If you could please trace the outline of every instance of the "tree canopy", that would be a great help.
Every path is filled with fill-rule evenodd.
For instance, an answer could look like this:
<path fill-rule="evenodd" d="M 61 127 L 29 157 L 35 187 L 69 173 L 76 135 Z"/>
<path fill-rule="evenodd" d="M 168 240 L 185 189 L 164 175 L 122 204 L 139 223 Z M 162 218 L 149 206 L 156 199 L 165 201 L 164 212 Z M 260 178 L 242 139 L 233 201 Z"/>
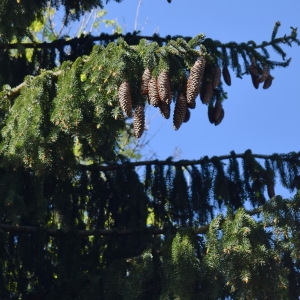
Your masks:
<path fill-rule="evenodd" d="M 283 45 L 300 46 L 296 28 L 291 28 L 291 32 L 279 36 L 280 23 L 276 21 L 269 41 L 258 44 L 254 41 L 236 42 L 223 42 L 201 35 L 193 37 L 179 36 L 144 36 L 138 33 L 89 35 L 71 39 L 62 38 L 43 43 L 25 40 L 31 36 L 29 26 L 44 14 L 47 1 L 20 1 L 3 1 L 0 5 L 1 60 L 0 65 L 0 187 L 1 191 L 0 212 L 0 297 L 7 299 L 260 299 L 298 299 L 300 292 L 299 256 L 300 152 L 264 155 L 248 151 L 220 156 L 204 157 L 197 160 L 134 160 L 124 150 L 124 136 L 130 140 L 142 137 L 145 124 L 145 106 L 150 105 L 156 107 L 165 119 L 171 118 L 175 131 L 189 121 L 189 117 L 196 105 L 207 106 L 208 122 L 219 126 L 224 116 L 224 103 L 228 96 L 224 87 L 231 84 L 231 72 L 241 78 L 249 75 L 254 87 L 270 88 L 273 80 L 272 70 L 278 67 L 288 67 L 290 62 Z M 50 6 L 65 7 L 66 22 L 97 5 L 103 6 L 102 1 L 50 1 Z M 276 193 L 277 181 L 294 195 L 288 200 Z M 12 23 L 3 22 L 9 11 Z M 271 55 L 269 49 L 274 49 L 277 56 Z"/>

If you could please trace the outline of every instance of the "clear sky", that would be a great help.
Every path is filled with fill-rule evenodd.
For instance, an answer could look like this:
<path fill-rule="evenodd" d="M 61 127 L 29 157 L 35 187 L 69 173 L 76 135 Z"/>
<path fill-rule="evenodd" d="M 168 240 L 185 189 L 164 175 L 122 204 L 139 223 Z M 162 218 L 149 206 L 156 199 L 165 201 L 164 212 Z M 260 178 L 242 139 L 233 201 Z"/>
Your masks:
<path fill-rule="evenodd" d="M 275 78 L 271 87 L 265 90 L 261 87 L 257 90 L 253 87 L 250 76 L 246 75 L 243 79 L 236 78 L 231 69 L 232 83 L 230 87 L 224 85 L 224 89 L 228 94 L 228 99 L 224 101 L 225 117 L 220 126 L 215 126 L 209 123 L 207 115 L 207 109 L 198 98 L 196 109 L 191 110 L 191 119 L 177 131 L 173 130 L 172 117 L 165 121 L 157 109 L 147 110 L 147 125 L 148 129 L 144 137 L 145 141 L 150 140 L 148 146 L 144 148 L 145 157 L 163 159 L 176 154 L 174 159 L 197 159 L 206 155 L 210 156 L 228 154 L 232 149 L 237 153 L 243 152 L 248 149 L 252 149 L 253 153 L 266 154 L 300 151 L 299 127 L 300 119 L 300 97 L 299 93 L 300 79 L 300 47 L 294 44 L 294 48 L 284 47 L 288 57 L 293 57 L 289 68 L 277 68 L 271 73 Z M 135 29 L 140 30 L 142 35 L 151 35 L 157 32 L 161 37 L 168 34 L 175 35 L 194 36 L 202 32 L 208 37 L 219 40 L 224 43 L 229 41 L 244 42 L 254 40 L 259 43 L 265 40 L 269 42 L 275 21 L 280 21 L 281 25 L 277 37 L 291 33 L 290 26 L 298 27 L 300 37 L 300 0 L 272 1 L 255 0 L 251 1 L 227 0 L 229 1 L 173 0 L 170 5 L 166 0 L 126 0 L 119 4 L 111 2 L 104 8 L 108 11 L 107 18 L 117 20 L 125 32 L 131 32 Z M 273 60 L 279 60 L 280 56 L 274 55 Z"/>

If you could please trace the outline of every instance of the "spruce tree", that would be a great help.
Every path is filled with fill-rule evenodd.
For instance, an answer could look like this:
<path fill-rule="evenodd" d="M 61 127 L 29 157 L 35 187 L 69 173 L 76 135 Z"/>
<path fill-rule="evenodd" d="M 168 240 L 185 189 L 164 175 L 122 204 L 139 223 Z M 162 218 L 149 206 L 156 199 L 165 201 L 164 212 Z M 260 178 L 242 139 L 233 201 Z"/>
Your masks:
<path fill-rule="evenodd" d="M 284 45 L 300 46 L 295 27 L 290 32 L 278 37 L 280 22 L 275 24 L 270 40 L 257 45 L 252 41 L 240 43 L 226 43 L 199 35 L 192 38 L 181 36 L 174 37 L 144 36 L 138 34 L 89 36 L 69 40 L 61 39 L 46 43 L 22 43 L 25 36 L 30 36 L 29 25 L 42 16 L 47 1 L 6 1 L 0 3 L 0 20 L 4 20 L 10 10 L 12 27 L 0 21 L 1 42 L 0 165 L 0 297 L 4 299 L 248 299 L 298 299 L 300 282 L 299 263 L 300 152 L 264 155 L 253 153 L 250 149 L 241 154 L 233 152 L 223 156 L 206 156 L 196 160 L 133 160 L 122 152 L 122 139 L 128 135 L 131 139 L 142 137 L 145 124 L 145 107 L 151 105 L 160 111 L 179 130 L 183 123 L 187 123 L 196 105 L 206 105 L 208 110 L 208 122 L 219 125 L 224 117 L 224 101 L 227 96 L 224 85 L 231 85 L 231 69 L 241 78 L 248 76 L 254 87 L 271 88 L 273 78 L 271 71 L 277 67 L 288 67 L 291 59 L 285 59 Z M 102 5 L 102 1 L 49 1 L 52 6 L 65 6 L 67 22 L 97 5 Z M 294 195 L 288 200 L 276 193 L 276 180 Z M 268 54 L 271 47 L 282 57 L 277 60 Z M 32 49 L 32 60 L 27 58 L 23 49 Z M 20 56 L 10 56 L 9 48 L 19 51 Z M 66 46 L 71 46 L 72 52 L 67 54 Z"/>

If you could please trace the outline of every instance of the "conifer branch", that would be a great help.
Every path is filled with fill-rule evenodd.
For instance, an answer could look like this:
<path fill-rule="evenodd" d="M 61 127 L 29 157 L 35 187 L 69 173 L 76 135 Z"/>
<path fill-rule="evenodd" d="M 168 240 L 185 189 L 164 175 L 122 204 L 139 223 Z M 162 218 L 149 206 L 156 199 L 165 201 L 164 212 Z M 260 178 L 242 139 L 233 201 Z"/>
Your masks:
<path fill-rule="evenodd" d="M 7 232 L 18 234 L 40 233 L 44 233 L 45 235 L 52 236 L 59 236 L 67 234 L 73 232 L 78 235 L 82 237 L 95 236 L 99 235 L 103 236 L 116 235 L 126 236 L 131 234 L 144 232 L 145 234 L 160 235 L 166 234 L 166 233 L 171 231 L 168 229 L 151 228 L 141 229 L 105 229 L 83 230 L 78 230 L 50 229 L 33 226 L 20 226 L 16 225 L 0 224 L 0 230 Z M 194 229 L 194 234 L 203 234 L 207 232 L 209 228 L 209 225 L 204 225 Z M 176 228 L 172 228 L 171 232 L 176 232 L 177 230 Z"/>
<path fill-rule="evenodd" d="M 202 164 L 203 162 L 207 162 L 207 157 L 196 160 L 183 160 L 173 161 L 171 157 L 165 160 L 153 160 L 145 161 L 129 162 L 116 163 L 104 165 L 81 165 L 82 169 L 89 170 L 96 170 L 100 171 L 115 170 L 121 168 L 131 167 L 148 166 L 154 165 L 157 166 L 178 166 L 182 167 Z M 291 160 L 300 163 L 300 152 L 294 152 L 289 154 L 281 155 L 282 161 L 286 161 L 291 162 Z M 253 158 L 266 160 L 269 159 L 273 159 L 277 154 L 268 155 L 260 154 L 251 154 Z M 232 158 L 232 155 L 223 155 L 218 157 L 221 160 L 228 160 Z M 244 158 L 248 149 L 245 153 L 235 154 L 235 158 Z M 211 159 L 208 160 L 211 161 Z"/>
<path fill-rule="evenodd" d="M 151 36 L 139 35 L 137 31 L 132 33 L 122 34 L 107 34 L 103 33 L 99 36 L 94 36 L 90 35 L 69 39 L 67 40 L 63 38 L 57 39 L 52 42 L 45 42 L 39 43 L 35 42 L 19 43 L 0 43 L 0 49 L 6 50 L 19 49 L 61 49 L 66 46 L 79 45 L 77 44 L 83 45 L 87 43 L 101 42 L 105 44 L 116 41 L 117 39 L 122 38 L 130 44 L 135 44 L 144 39 L 155 42 L 159 44 L 163 44 L 173 39 L 182 38 L 188 41 L 192 39 L 191 37 L 175 36 L 169 35 L 165 37 L 160 37 L 159 35 L 155 34 Z"/>
<path fill-rule="evenodd" d="M 79 45 L 83 45 L 86 43 L 102 42 L 100 43 L 106 44 L 113 42 L 121 38 L 125 40 L 128 44 L 133 45 L 138 43 L 144 39 L 153 42 L 157 42 L 160 46 L 172 40 L 175 40 L 179 38 L 184 40 L 188 42 L 192 40 L 192 37 L 188 36 L 174 35 L 175 36 L 168 35 L 165 37 L 160 37 L 157 33 L 151 36 L 147 35 L 139 35 L 139 32 L 132 32 L 134 33 L 120 34 L 109 34 L 103 33 L 98 36 L 87 35 L 85 36 L 73 38 L 67 40 L 63 38 L 57 39 L 52 42 L 45 42 L 39 43 L 35 42 L 21 43 L 0 43 L 0 49 L 6 50 L 17 49 L 61 49 L 66 46 Z M 284 35 L 283 37 L 275 38 L 268 42 L 264 41 L 261 44 L 257 45 L 252 41 L 248 41 L 248 43 L 241 43 L 241 44 L 229 42 L 230 43 L 222 43 L 219 41 L 208 38 L 204 40 L 203 44 L 209 44 L 216 47 L 221 49 L 226 48 L 232 48 L 232 46 L 246 48 L 247 51 L 250 47 L 256 49 L 264 48 L 270 46 L 278 44 L 286 44 L 290 45 L 293 41 L 300 46 L 300 41 L 297 37 L 297 30 L 293 27 L 290 35 Z"/>
<path fill-rule="evenodd" d="M 227 49 L 229 52 L 229 57 L 231 57 L 232 67 L 237 70 L 237 76 L 241 77 L 243 75 L 239 61 L 239 56 L 241 55 L 247 70 L 248 63 L 246 58 L 246 54 L 250 55 L 254 55 L 257 59 L 263 63 L 267 63 L 270 68 L 278 66 L 285 67 L 289 65 L 290 59 L 285 60 L 286 54 L 279 45 L 282 44 L 287 44 L 291 46 L 292 42 L 294 42 L 298 45 L 300 45 L 300 41 L 297 37 L 297 30 L 292 27 L 292 33 L 279 38 L 274 38 L 268 42 L 265 41 L 258 45 L 254 41 L 243 42 L 239 44 L 235 42 L 221 43 L 220 41 L 207 38 L 202 34 L 199 35 L 193 38 L 186 36 L 173 36 L 169 35 L 165 37 L 161 37 L 156 34 L 150 36 L 138 35 L 138 32 L 128 33 L 124 35 L 120 34 L 102 34 L 96 37 L 90 35 L 78 38 L 77 37 L 69 40 L 62 39 L 58 39 L 52 42 L 34 43 L 0 43 L 0 49 L 8 50 L 13 49 L 58 49 L 59 52 L 63 51 L 65 46 L 75 46 L 79 47 L 89 43 L 92 45 L 96 42 L 100 42 L 106 45 L 119 39 L 121 39 L 130 46 L 136 45 L 143 40 L 152 41 L 161 47 L 169 42 L 176 41 L 178 47 L 179 46 L 185 44 L 189 50 L 198 46 L 203 45 L 208 52 L 224 61 L 223 65 L 227 66 L 228 62 Z M 282 56 L 283 62 L 275 61 L 270 61 L 268 56 L 267 47 L 272 47 L 276 50 L 278 54 Z M 16 98 L 25 84 L 24 82 L 9 90 L 6 95 L 10 98 Z M 54 71 L 52 75 L 57 78 L 61 73 L 61 71 Z M 265 57 L 255 50 L 258 49 L 262 50 L 265 55 Z"/>
<path fill-rule="evenodd" d="M 103 236 L 118 235 L 125 236 L 137 233 L 142 233 L 154 235 L 163 235 L 167 233 L 176 233 L 179 229 L 181 230 L 186 227 L 169 227 L 161 228 L 149 227 L 141 229 L 92 229 L 88 230 L 64 229 L 57 229 L 45 228 L 34 226 L 24 226 L 4 224 L 0 224 L 0 231 L 8 232 L 18 234 L 41 233 L 50 236 L 59 236 L 68 234 L 73 232 L 75 234 L 82 237 L 95 236 L 99 235 Z M 269 209 L 270 204 L 266 202 L 266 204 L 251 210 L 245 210 L 245 213 L 250 216 L 254 216 L 259 214 Z M 192 229 L 195 234 L 205 234 L 208 232 L 210 224 L 206 224 Z M 219 229 L 221 229 L 221 226 L 225 220 L 225 218 L 221 216 L 219 224 Z M 285 204 L 289 207 L 295 206 L 294 202 Z M 265 224 L 265 227 L 269 227 L 275 225 L 273 224 L 271 225 Z M 273 210 L 276 208 L 274 206 Z"/>
<path fill-rule="evenodd" d="M 11 89 L 9 89 L 6 95 L 9 98 L 13 99 L 19 96 L 23 87 L 24 87 L 26 83 L 24 82 L 22 82 L 22 83 L 15 87 Z M 58 71 L 52 72 L 53 71 L 48 71 L 46 72 L 51 72 L 54 78 L 56 78 L 63 72 L 60 70 Z"/>

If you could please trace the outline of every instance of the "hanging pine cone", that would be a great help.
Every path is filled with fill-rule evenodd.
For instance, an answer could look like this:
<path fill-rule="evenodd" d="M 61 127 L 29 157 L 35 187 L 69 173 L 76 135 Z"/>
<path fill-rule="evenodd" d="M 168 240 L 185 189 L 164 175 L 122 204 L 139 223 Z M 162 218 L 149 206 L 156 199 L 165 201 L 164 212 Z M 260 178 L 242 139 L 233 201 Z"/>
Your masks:
<path fill-rule="evenodd" d="M 172 97 L 171 89 L 171 85 L 170 81 L 169 74 L 168 72 L 164 70 L 159 75 L 157 79 L 158 91 L 161 102 L 162 101 L 170 105 Z"/>
<path fill-rule="evenodd" d="M 185 123 L 189 121 L 191 114 L 189 109 L 187 106 L 186 111 L 186 112 L 183 122 Z"/>
<path fill-rule="evenodd" d="M 259 77 L 258 77 L 251 75 L 252 83 L 256 90 L 257 88 L 258 90 L 259 84 Z"/>
<path fill-rule="evenodd" d="M 160 99 L 158 91 L 157 80 L 155 77 L 152 77 L 149 82 L 148 87 L 148 91 L 149 103 L 155 107 L 158 107 L 160 103 Z"/>
<path fill-rule="evenodd" d="M 214 107 L 212 103 L 211 102 L 208 106 L 208 118 L 210 123 L 213 124 L 215 120 L 214 115 Z"/>
<path fill-rule="evenodd" d="M 145 115 L 144 108 L 142 105 L 138 105 L 135 110 L 134 113 L 133 122 L 134 134 L 136 138 L 140 138 L 142 136 L 145 126 Z"/>
<path fill-rule="evenodd" d="M 209 103 L 208 110 L 208 118 L 211 124 L 219 125 L 223 119 L 224 117 L 224 109 L 221 101 L 217 100 L 214 106 L 212 103 Z"/>
<path fill-rule="evenodd" d="M 190 71 L 190 74 L 187 83 L 186 96 L 187 94 L 187 103 L 189 108 L 195 108 L 196 104 L 195 100 L 200 90 L 200 85 L 203 79 L 204 72 L 205 68 L 206 60 L 202 55 L 194 64 Z"/>
<path fill-rule="evenodd" d="M 218 100 L 217 100 L 214 107 L 214 122 L 215 122 L 220 119 L 221 115 L 222 115 L 224 110 L 222 104 L 222 102 Z"/>
<path fill-rule="evenodd" d="M 267 192 L 270 199 L 274 197 L 275 197 L 275 188 L 274 184 L 270 183 L 268 183 L 267 186 Z"/>
<path fill-rule="evenodd" d="M 173 123 L 175 131 L 176 130 L 178 130 L 182 124 L 185 118 L 186 114 L 187 105 L 187 101 L 185 95 L 182 93 L 180 93 L 176 101 L 175 106 L 173 118 Z"/>
<path fill-rule="evenodd" d="M 219 112 L 217 117 L 215 117 L 215 123 L 214 121 L 215 126 L 219 125 L 222 121 L 224 117 L 225 113 L 224 109 L 225 108 L 221 107 L 220 112 Z"/>
<path fill-rule="evenodd" d="M 213 89 L 217 88 L 220 82 L 221 76 L 221 70 L 219 65 L 216 65 L 214 69 L 214 72 L 212 82 Z"/>
<path fill-rule="evenodd" d="M 205 82 L 201 88 L 201 91 L 200 96 L 202 103 L 205 104 L 209 103 L 213 95 L 213 89 L 212 82 Z"/>
<path fill-rule="evenodd" d="M 231 86 L 231 78 L 228 68 L 224 66 L 222 70 L 222 73 L 224 81 L 228 86 Z"/>
<path fill-rule="evenodd" d="M 259 79 L 259 83 L 265 82 L 265 81 L 268 77 L 269 73 L 268 68 L 267 66 L 264 66 L 262 72 L 262 73 Z"/>
<path fill-rule="evenodd" d="M 264 80 L 263 89 L 267 89 L 272 85 L 273 77 L 269 74 L 265 81 Z"/>
<path fill-rule="evenodd" d="M 143 95 L 147 95 L 148 93 L 148 85 L 151 78 L 151 73 L 149 69 L 150 68 L 146 68 L 143 73 L 142 77 L 141 86 L 141 94 Z"/>
<path fill-rule="evenodd" d="M 131 92 L 130 85 L 128 81 L 123 81 L 119 87 L 118 92 L 118 97 L 120 106 L 124 114 L 131 118 L 132 114 L 132 105 Z"/>
<path fill-rule="evenodd" d="M 171 110 L 170 104 L 164 103 L 166 102 L 161 101 L 159 105 L 159 108 L 162 115 L 165 119 L 169 119 L 170 118 L 170 114 Z"/>
<path fill-rule="evenodd" d="M 257 90 L 259 86 L 259 82 L 260 76 L 255 60 L 254 62 L 254 58 L 252 58 L 252 63 L 249 67 L 248 69 L 251 76 L 252 81 L 253 85 Z"/>

